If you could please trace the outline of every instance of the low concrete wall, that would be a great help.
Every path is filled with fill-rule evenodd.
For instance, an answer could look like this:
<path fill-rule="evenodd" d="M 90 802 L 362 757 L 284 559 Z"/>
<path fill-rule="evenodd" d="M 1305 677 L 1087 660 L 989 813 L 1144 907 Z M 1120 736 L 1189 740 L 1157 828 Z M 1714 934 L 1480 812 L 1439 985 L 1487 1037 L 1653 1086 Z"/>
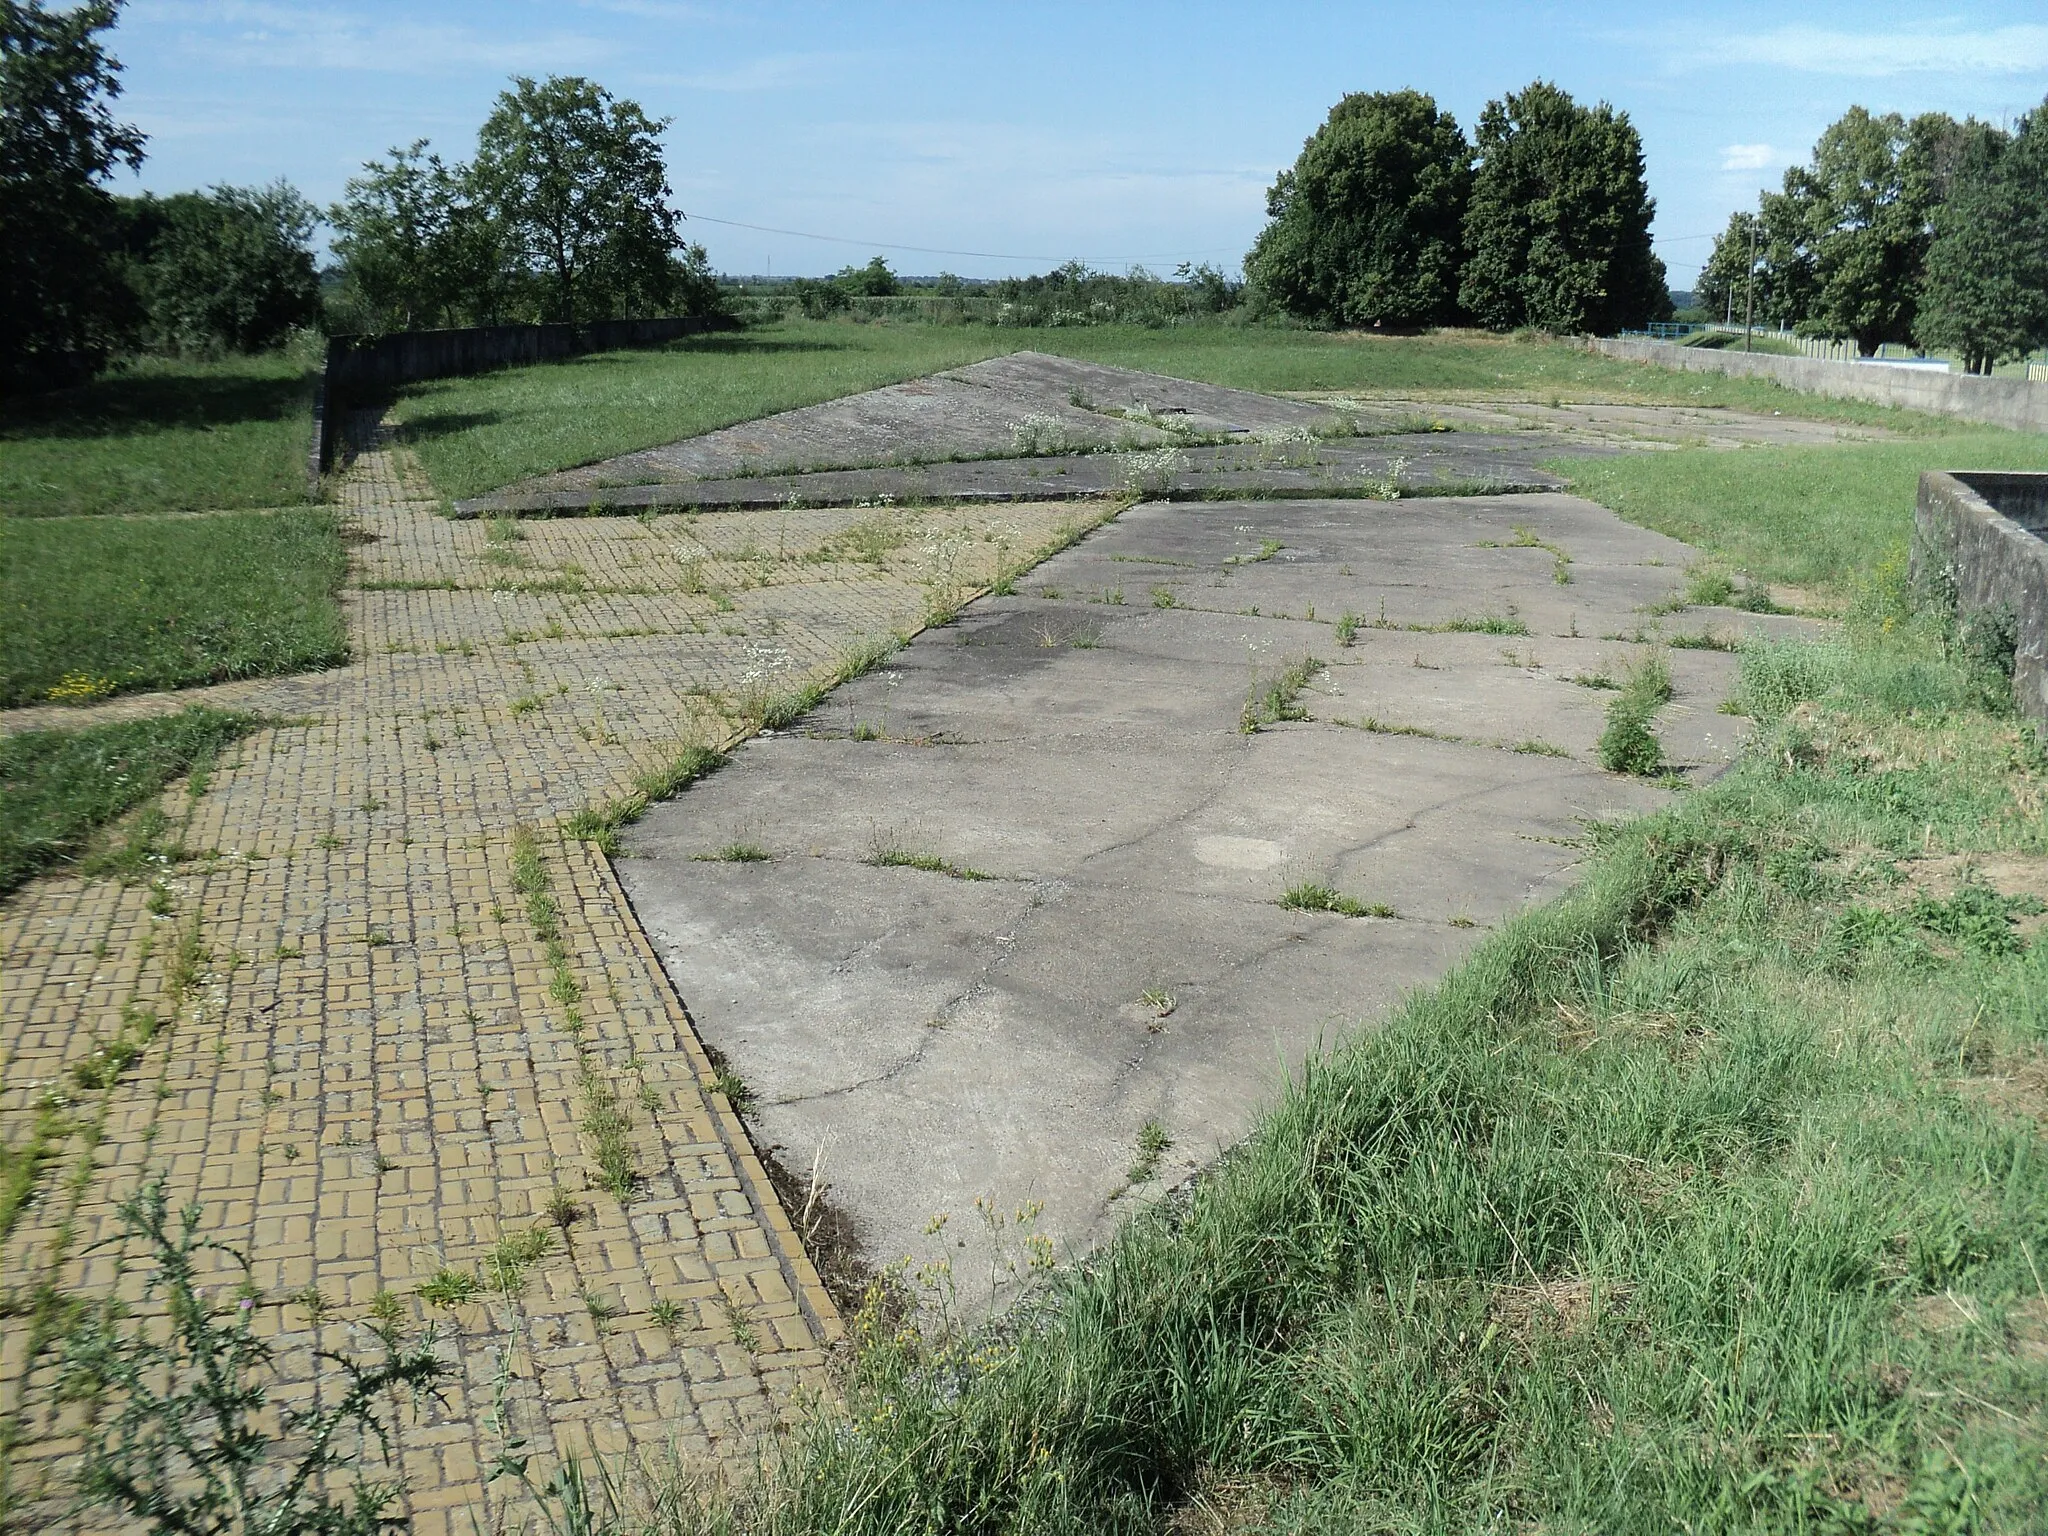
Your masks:
<path fill-rule="evenodd" d="M 614 320 L 587 324 L 507 325 L 330 337 L 315 402 L 314 434 L 308 471 L 317 492 L 318 476 L 331 462 L 346 409 L 416 380 L 464 375 L 609 350 L 660 345 L 686 336 L 733 328 L 737 322 L 722 316 Z"/>
<path fill-rule="evenodd" d="M 1921 411 L 2018 431 L 2048 432 L 2048 384 L 2009 377 L 1989 377 L 1766 354 L 1684 347 L 1670 343 L 1631 338 L 1588 338 L 1583 345 L 1608 356 L 1682 370 L 1768 378 L 1794 390 Z"/>
<path fill-rule="evenodd" d="M 1958 472 L 1923 472 L 1920 481 L 1912 555 L 1912 576 L 1917 591 L 1955 612 L 1965 626 L 1975 619 L 2001 623 L 2009 614 L 2014 630 L 2014 692 L 2020 710 L 2039 724 L 2048 727 L 2048 542 L 2048 473 Z"/>

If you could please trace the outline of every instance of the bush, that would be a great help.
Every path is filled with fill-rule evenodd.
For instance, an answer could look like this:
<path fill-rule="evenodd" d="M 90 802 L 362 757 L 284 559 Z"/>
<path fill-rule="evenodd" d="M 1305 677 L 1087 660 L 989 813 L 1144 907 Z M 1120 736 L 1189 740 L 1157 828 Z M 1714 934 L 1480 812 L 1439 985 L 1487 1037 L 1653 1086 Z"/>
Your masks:
<path fill-rule="evenodd" d="M 127 203 L 131 247 L 139 254 L 138 286 L 147 312 L 146 339 L 157 350 L 197 355 L 264 351 L 280 343 L 294 328 L 313 324 L 320 312 L 319 288 L 309 244 L 317 213 L 287 182 L 261 188 L 218 187 L 209 193 L 184 193 L 160 200 L 150 195 Z"/>

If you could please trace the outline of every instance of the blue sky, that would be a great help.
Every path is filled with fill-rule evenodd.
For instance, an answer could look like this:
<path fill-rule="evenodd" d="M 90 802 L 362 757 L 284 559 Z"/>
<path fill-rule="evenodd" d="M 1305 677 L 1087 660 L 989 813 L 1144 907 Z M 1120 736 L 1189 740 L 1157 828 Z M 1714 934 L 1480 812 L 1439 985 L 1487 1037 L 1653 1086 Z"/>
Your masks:
<path fill-rule="evenodd" d="M 671 180 L 692 232 L 722 271 L 820 273 L 883 250 L 898 271 L 993 276 L 1036 270 L 1074 256 L 1108 268 L 1205 260 L 1232 269 L 1263 221 L 1263 191 L 1344 92 L 1412 87 L 1430 92 L 1469 129 L 1486 100 L 1540 77 L 1627 110 L 1644 135 L 1660 251 L 1683 288 L 1732 208 L 1749 205 L 1851 103 L 1908 113 L 1936 108 L 2009 121 L 2048 96 L 2048 14 L 2033 4 L 1525 4 L 1487 3 L 1040 4 L 921 0 L 890 4 L 670 3 L 666 0 L 351 0 L 132 0 L 111 45 L 126 68 L 122 113 L 151 136 L 140 186 L 159 191 L 287 177 L 319 204 L 333 200 L 362 160 L 421 136 L 450 158 L 466 158 L 489 102 L 511 74 L 582 73 L 674 122 L 668 136 Z M 736 223 L 845 238 L 846 244 L 735 227 Z"/>

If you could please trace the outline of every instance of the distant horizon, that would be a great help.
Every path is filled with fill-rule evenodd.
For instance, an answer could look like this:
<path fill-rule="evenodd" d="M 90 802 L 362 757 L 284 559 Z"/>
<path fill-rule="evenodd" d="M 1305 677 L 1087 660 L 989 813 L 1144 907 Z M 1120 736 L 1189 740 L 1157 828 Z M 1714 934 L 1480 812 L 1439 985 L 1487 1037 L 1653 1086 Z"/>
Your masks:
<path fill-rule="evenodd" d="M 667 137 L 671 181 L 687 238 L 705 246 L 715 269 L 770 278 L 823 276 L 876 254 L 981 280 L 1038 273 L 1073 259 L 1105 272 L 1206 262 L 1234 275 L 1264 219 L 1265 190 L 1344 93 L 1409 87 L 1430 92 L 1470 136 L 1482 105 L 1540 78 L 1628 113 L 1644 138 L 1657 248 L 1674 289 L 1688 290 L 1731 211 L 1751 207 L 1848 107 L 1975 116 L 2007 124 L 2048 96 L 2048 34 L 2037 5 L 1977 0 L 1932 21 L 1906 4 L 1727 5 L 1705 33 L 1691 8 L 1466 1 L 1418 15 L 1410 7 L 1283 5 L 1247 16 L 1218 5 L 1038 6 L 1023 14 L 972 8 L 693 4 L 656 0 L 280 4 L 270 0 L 134 0 L 109 38 L 127 87 L 114 112 L 151 136 L 142 174 L 115 177 L 113 191 L 157 193 L 286 179 L 324 210 L 364 161 L 422 137 L 447 159 L 466 159 L 489 104 L 513 74 L 581 74 L 675 122 Z"/>

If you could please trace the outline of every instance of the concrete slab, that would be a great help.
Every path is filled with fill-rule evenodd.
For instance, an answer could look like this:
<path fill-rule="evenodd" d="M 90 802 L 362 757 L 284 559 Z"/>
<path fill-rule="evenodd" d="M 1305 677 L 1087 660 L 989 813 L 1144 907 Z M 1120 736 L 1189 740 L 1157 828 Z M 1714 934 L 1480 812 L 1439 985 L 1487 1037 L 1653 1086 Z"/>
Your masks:
<path fill-rule="evenodd" d="M 1576 498 L 1555 494 L 1430 500 L 1146 503 L 1036 570 L 1016 596 L 984 600 L 835 695 L 792 731 L 756 738 L 725 770 L 631 828 L 619 874 L 701 1031 L 755 1092 L 754 1130 L 791 1169 L 819 1167 L 874 1263 L 953 1261 L 962 1306 L 989 1306 L 1011 1282 L 1018 1232 L 979 1217 L 1044 1202 L 1034 1228 L 1072 1255 L 1236 1140 L 1305 1055 L 1369 1022 L 1448 967 L 1494 924 L 1570 882 L 1585 819 L 1648 810 L 1670 792 L 1603 772 L 1591 758 L 1607 695 L 1571 678 L 1628 665 L 1665 625 L 1699 626 L 1703 616 L 1645 617 L 1680 584 L 1690 550 Z M 1717 651 L 1670 651 L 1678 697 L 1660 721 L 1673 759 L 1704 775 L 1732 759 L 1742 723 L 1716 711 L 1733 684 L 1733 658 Z M 1308 718 L 1241 732 L 1246 691 L 1303 654 L 1327 662 L 1301 700 Z M 1294 913 L 1276 904 L 1288 884 L 1307 879 L 1395 910 L 1392 919 Z M 889 848 L 931 855 L 976 878 L 868 862 Z M 1174 1141 L 1154 1171 L 1139 1166 L 1137 1136 L 1154 1119 Z M 1490 613 L 1528 631 L 1506 635 L 1419 628 Z M 772 850 L 772 862 L 734 865 L 706 857 L 738 839 Z M 1334 629 L 1346 611 L 1368 620 L 1347 648 Z"/>

